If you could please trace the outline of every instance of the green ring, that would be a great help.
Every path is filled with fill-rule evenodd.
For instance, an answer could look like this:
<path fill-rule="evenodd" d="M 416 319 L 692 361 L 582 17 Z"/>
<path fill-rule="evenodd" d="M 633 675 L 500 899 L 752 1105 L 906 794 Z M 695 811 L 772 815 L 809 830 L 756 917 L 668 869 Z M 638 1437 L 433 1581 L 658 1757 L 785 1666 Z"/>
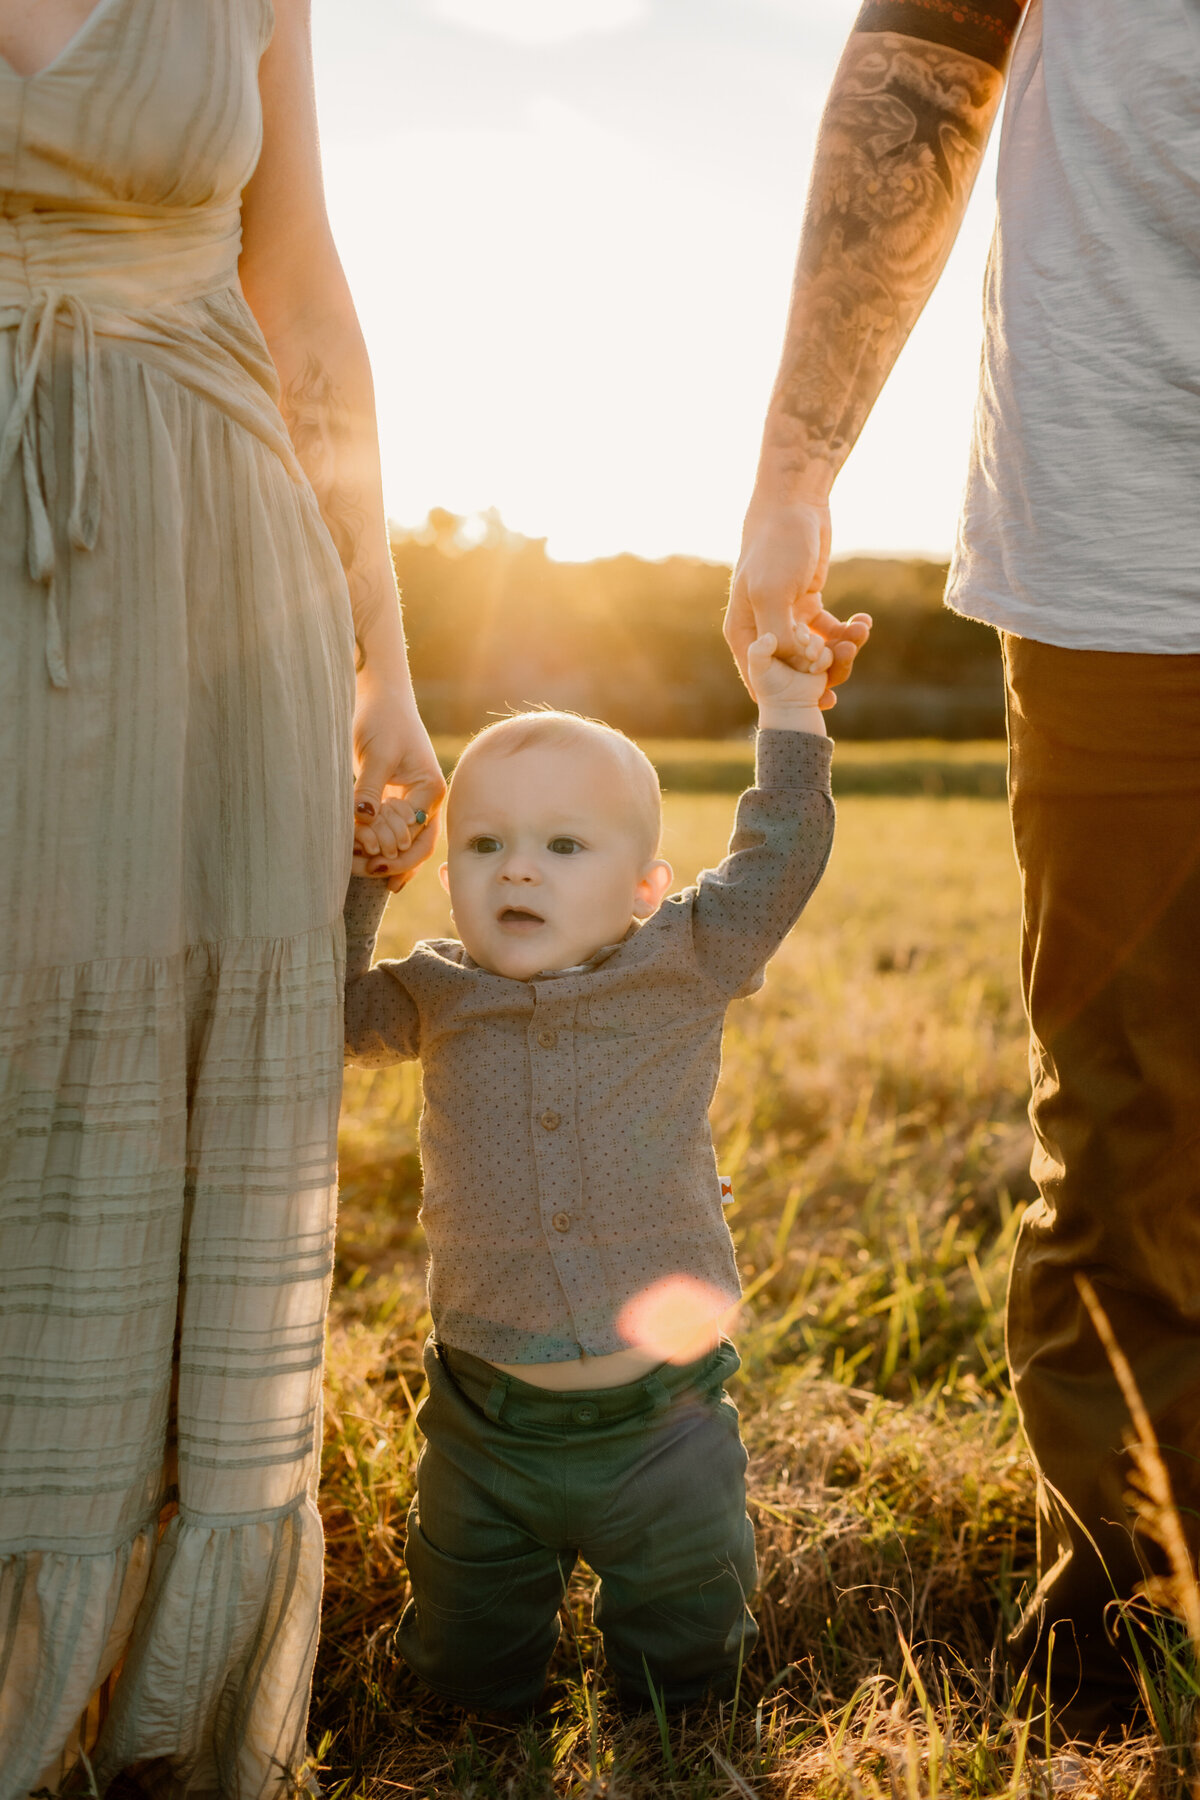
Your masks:
<path fill-rule="evenodd" d="M 423 826 L 427 821 L 427 814 L 423 809 L 417 808 L 414 814 L 414 823 L 419 826 Z"/>

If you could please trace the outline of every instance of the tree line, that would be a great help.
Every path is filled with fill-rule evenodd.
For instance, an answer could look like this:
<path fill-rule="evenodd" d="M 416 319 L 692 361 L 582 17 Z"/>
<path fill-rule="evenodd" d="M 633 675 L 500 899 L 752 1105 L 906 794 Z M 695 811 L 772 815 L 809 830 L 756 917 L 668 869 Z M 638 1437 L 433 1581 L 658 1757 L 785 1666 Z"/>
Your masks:
<path fill-rule="evenodd" d="M 544 541 L 509 532 L 494 514 L 479 522 L 436 510 L 418 531 L 392 530 L 392 550 L 403 595 L 414 680 L 424 716 L 434 732 L 467 733 L 508 708 L 543 702 L 598 716 L 640 737 L 729 737 L 750 729 L 755 712 L 730 660 L 719 630 L 731 576 L 728 566 L 679 555 L 652 562 L 628 554 L 568 564 L 548 558 Z M 930 561 L 864 558 L 835 561 L 825 589 L 827 605 L 841 616 L 864 609 L 876 619 L 872 639 L 836 709 L 839 736 L 865 738 L 934 737 L 961 739 L 1003 735 L 1003 692 L 996 633 L 950 613 L 941 605 L 947 565 Z"/>

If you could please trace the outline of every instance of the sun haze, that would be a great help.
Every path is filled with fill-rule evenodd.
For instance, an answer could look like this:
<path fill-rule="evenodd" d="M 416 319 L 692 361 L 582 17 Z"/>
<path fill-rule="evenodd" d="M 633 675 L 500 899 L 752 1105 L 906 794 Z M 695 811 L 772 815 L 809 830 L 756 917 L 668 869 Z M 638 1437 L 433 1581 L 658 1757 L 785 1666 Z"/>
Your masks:
<path fill-rule="evenodd" d="M 681 552 L 727 561 L 735 557 L 782 329 L 815 132 L 825 92 L 860 0 L 740 0 L 710 7 L 659 0 L 392 0 L 314 0 L 314 28 L 322 139 L 331 216 L 371 352 L 379 402 L 387 510 L 410 527 L 437 505 L 468 516 L 495 506 L 512 529 L 548 538 L 551 555 L 577 560 L 627 550 L 652 557 Z M 963 478 L 979 356 L 980 294 L 995 180 L 985 166 L 958 247 L 833 496 L 836 550 L 947 554 Z"/>

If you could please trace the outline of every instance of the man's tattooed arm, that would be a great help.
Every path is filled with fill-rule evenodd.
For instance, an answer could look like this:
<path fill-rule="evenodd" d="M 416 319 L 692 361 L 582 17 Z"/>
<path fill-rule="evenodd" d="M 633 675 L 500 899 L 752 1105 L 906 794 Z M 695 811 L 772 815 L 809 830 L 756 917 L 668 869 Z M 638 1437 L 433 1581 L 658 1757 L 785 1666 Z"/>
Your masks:
<path fill-rule="evenodd" d="M 796 618 L 810 620 L 834 647 L 830 687 L 845 679 L 870 624 L 857 618 L 844 624 L 822 610 L 821 595 L 830 556 L 829 492 L 944 264 L 961 221 L 1002 92 L 1006 62 L 1024 0 L 865 0 L 836 75 L 821 126 L 797 264 L 782 361 L 769 407 L 758 475 L 748 509 L 724 632 L 744 675 L 753 639 L 771 632 L 785 657 L 794 654 Z"/>
<path fill-rule="evenodd" d="M 764 468 L 786 487 L 799 480 L 810 497 L 825 492 L 853 444 L 938 277 L 959 228 L 1002 92 L 1004 64 L 1020 10 L 1015 0 L 867 0 L 844 54 L 823 117 L 802 234 L 783 358 L 769 411 L 764 441 Z"/>

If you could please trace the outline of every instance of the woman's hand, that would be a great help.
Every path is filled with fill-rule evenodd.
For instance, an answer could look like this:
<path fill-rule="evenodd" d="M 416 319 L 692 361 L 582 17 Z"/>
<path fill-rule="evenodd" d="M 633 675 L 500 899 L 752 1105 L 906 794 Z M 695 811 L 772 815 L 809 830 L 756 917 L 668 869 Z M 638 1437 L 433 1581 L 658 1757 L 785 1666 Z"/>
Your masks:
<path fill-rule="evenodd" d="M 359 671 L 353 738 L 357 776 L 354 798 L 355 848 L 354 873 L 386 877 L 391 891 L 399 891 L 432 852 L 437 838 L 437 816 L 447 788 L 429 737 L 417 711 L 412 689 L 404 680 L 388 682 L 374 677 L 369 665 Z"/>

